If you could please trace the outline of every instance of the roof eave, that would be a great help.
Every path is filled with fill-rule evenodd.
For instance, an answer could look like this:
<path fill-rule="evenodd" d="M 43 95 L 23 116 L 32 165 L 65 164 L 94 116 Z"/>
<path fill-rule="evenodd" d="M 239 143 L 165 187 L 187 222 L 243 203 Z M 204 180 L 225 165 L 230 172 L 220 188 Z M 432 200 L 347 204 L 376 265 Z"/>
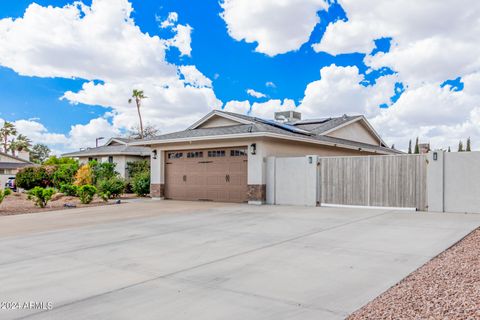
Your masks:
<path fill-rule="evenodd" d="M 374 148 L 353 146 L 339 142 L 330 142 L 295 136 L 295 137 L 287 135 L 267 132 L 254 132 L 252 133 L 229 134 L 225 135 L 215 135 L 196 137 L 179 138 L 159 140 L 143 141 L 135 142 L 134 145 L 159 145 L 172 143 L 187 142 L 207 140 L 222 140 L 246 138 L 269 137 L 302 142 L 336 147 L 347 149 L 382 154 L 393 154 L 393 151 L 382 150 L 378 150 Z"/>

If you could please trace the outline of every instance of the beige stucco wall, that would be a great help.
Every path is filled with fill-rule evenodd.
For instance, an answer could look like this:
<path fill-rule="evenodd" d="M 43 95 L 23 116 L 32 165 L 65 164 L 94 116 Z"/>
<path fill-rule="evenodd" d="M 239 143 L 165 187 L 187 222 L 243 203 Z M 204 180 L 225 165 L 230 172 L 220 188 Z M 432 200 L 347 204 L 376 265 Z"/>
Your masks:
<path fill-rule="evenodd" d="M 238 125 L 239 123 L 235 121 L 221 117 L 217 116 L 215 116 L 213 117 L 201 125 L 199 128 L 204 128 L 221 127 L 225 126 Z"/>
<path fill-rule="evenodd" d="M 173 150 L 202 149 L 249 146 L 254 142 L 256 145 L 256 154 L 252 155 L 249 149 L 248 154 L 248 184 L 253 185 L 262 184 L 266 184 L 266 158 L 270 156 L 304 156 L 308 155 L 329 156 L 370 155 L 371 153 L 356 150 L 344 149 L 314 144 L 302 143 L 302 142 L 270 138 L 253 138 L 249 139 L 228 139 L 209 142 L 196 141 L 152 146 L 152 150 L 157 150 L 157 159 L 151 158 L 151 184 L 164 184 L 165 152 Z"/>
<path fill-rule="evenodd" d="M 0 155 L 0 162 L 4 162 L 17 163 L 22 163 L 25 162 L 8 156 L 2 155 Z"/>
<path fill-rule="evenodd" d="M 120 175 L 120 176 L 124 178 L 128 178 L 128 174 L 126 168 L 126 166 L 127 162 L 131 162 L 140 160 L 147 159 L 147 157 L 136 156 L 132 156 L 128 155 L 129 156 L 121 155 L 114 155 L 113 158 L 113 162 L 116 164 L 115 169 Z M 81 164 L 83 164 L 88 163 L 89 159 L 90 158 L 97 159 L 97 161 L 102 162 L 108 162 L 108 156 L 91 156 L 89 157 L 79 157 L 78 159 Z"/>
<path fill-rule="evenodd" d="M 326 135 L 328 136 L 354 141 L 370 144 L 379 145 L 380 141 L 372 134 L 368 130 L 361 122 L 357 121 L 346 126 L 340 128 Z"/>

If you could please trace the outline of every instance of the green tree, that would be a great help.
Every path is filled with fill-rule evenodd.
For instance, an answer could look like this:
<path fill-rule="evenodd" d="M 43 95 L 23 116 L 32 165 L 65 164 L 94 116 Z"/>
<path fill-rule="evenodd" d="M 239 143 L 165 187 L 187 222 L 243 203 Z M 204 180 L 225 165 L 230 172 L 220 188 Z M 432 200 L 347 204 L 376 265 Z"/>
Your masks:
<path fill-rule="evenodd" d="M 30 152 L 30 161 L 39 164 L 43 163 L 50 155 L 51 151 L 45 144 L 35 144 L 32 148 Z"/>
<path fill-rule="evenodd" d="M 412 154 L 412 142 L 410 138 L 408 148 L 408 154 Z"/>
<path fill-rule="evenodd" d="M 391 149 L 395 149 L 395 145 L 393 144 L 392 143 Z"/>
<path fill-rule="evenodd" d="M 72 158 L 64 157 L 66 158 L 59 158 L 55 156 L 52 156 L 45 160 L 43 164 L 46 165 L 61 165 L 65 164 L 72 165 L 77 165 L 78 167 L 79 163 L 78 160 L 76 160 Z"/>
<path fill-rule="evenodd" d="M 419 154 L 420 153 L 419 144 L 419 139 L 417 136 L 415 144 L 415 148 L 414 152 L 415 154 Z"/>
<path fill-rule="evenodd" d="M 92 183 L 97 186 L 98 181 L 103 180 L 109 179 L 117 176 L 119 173 L 115 171 L 115 168 L 116 164 L 107 162 L 99 163 L 100 162 L 94 160 L 89 162 L 89 165 L 92 170 Z"/>
<path fill-rule="evenodd" d="M 463 144 L 463 143 L 460 139 L 458 146 L 458 152 L 462 152 L 464 151 Z"/>
<path fill-rule="evenodd" d="M 4 152 L 7 153 L 9 149 L 9 142 L 8 140 L 10 136 L 14 136 L 18 133 L 15 127 L 12 123 L 5 121 L 2 128 L 0 128 L 0 138 L 2 139 Z"/>
<path fill-rule="evenodd" d="M 16 152 L 28 151 L 31 146 L 31 140 L 27 137 L 25 135 L 19 134 L 18 136 L 11 141 L 9 148 L 11 151 L 13 156 L 15 156 Z"/>
<path fill-rule="evenodd" d="M 464 151 L 471 152 L 471 140 L 469 136 L 466 142 L 466 150 Z"/>
<path fill-rule="evenodd" d="M 143 129 L 143 137 L 146 138 L 151 138 L 159 135 L 160 134 L 160 130 L 155 126 L 150 124 L 146 124 L 146 125 Z M 141 139 L 141 131 L 139 127 L 140 126 L 133 126 L 129 131 L 127 135 L 129 139 Z"/>
<path fill-rule="evenodd" d="M 135 101 L 137 109 L 138 116 L 139 118 L 140 132 L 140 139 L 144 139 L 144 134 L 143 123 L 140 109 L 141 105 L 143 99 L 147 98 L 144 94 L 143 90 L 138 90 L 134 89 L 132 93 L 132 97 L 128 100 L 128 103 L 132 103 L 132 101 Z"/>
<path fill-rule="evenodd" d="M 128 173 L 128 178 L 132 178 L 137 175 L 137 174 L 146 172 L 149 173 L 150 171 L 150 164 L 148 160 L 137 160 L 139 161 L 127 162 L 126 169 Z"/>
<path fill-rule="evenodd" d="M 448 150 L 448 152 L 451 152 L 451 149 L 449 145 Z"/>

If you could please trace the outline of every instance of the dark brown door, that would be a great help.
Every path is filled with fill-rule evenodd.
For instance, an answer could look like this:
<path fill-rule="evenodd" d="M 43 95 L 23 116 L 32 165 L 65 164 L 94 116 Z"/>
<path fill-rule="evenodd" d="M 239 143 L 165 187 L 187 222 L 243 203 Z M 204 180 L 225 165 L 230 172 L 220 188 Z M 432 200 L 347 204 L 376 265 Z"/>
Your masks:
<path fill-rule="evenodd" d="M 193 150 L 171 151 L 166 152 L 165 183 L 165 196 L 170 199 L 185 200 L 203 200 L 227 202 L 247 202 L 247 147 L 240 147 L 238 148 L 226 148 Z"/>

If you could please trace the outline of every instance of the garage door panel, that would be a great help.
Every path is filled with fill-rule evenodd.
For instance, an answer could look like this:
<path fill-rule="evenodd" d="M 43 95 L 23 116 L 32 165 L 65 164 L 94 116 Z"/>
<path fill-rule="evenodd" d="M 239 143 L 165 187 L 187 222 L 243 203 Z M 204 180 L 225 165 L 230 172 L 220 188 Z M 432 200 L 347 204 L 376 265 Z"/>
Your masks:
<path fill-rule="evenodd" d="M 178 156 L 169 159 L 167 151 L 167 164 L 165 168 L 165 194 L 167 198 L 182 200 L 206 200 L 232 202 L 245 202 L 247 199 L 247 168 L 248 166 L 246 153 L 235 152 L 228 148 L 211 150 L 191 150 L 170 152 Z"/>

